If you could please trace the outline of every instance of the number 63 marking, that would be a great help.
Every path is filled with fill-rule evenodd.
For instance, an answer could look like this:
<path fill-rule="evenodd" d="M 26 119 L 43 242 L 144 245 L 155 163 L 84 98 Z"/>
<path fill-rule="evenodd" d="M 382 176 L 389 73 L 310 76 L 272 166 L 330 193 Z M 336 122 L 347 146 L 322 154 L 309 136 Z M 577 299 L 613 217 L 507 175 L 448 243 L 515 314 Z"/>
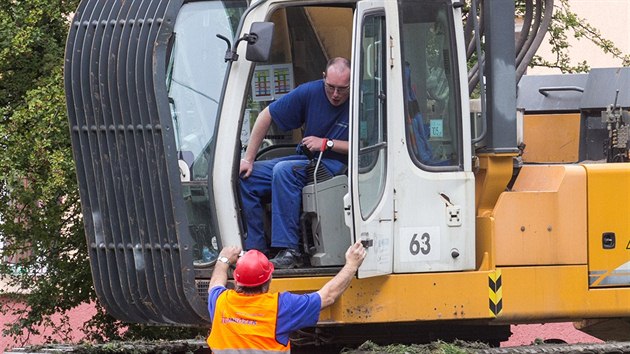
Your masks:
<path fill-rule="evenodd" d="M 421 252 L 423 255 L 427 255 L 431 252 L 430 235 L 426 232 L 421 235 L 418 241 L 418 233 L 415 233 L 412 238 L 409 247 L 410 252 L 412 255 L 416 255 Z"/>

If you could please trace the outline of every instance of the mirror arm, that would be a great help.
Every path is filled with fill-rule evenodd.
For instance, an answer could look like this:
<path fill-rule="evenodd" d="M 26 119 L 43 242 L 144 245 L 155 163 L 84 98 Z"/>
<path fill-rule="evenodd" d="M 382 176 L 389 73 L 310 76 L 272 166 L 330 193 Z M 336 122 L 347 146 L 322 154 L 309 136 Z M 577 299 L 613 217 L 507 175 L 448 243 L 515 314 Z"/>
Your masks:
<path fill-rule="evenodd" d="M 253 33 L 249 34 L 244 34 L 244 36 L 237 41 L 237 46 L 239 42 L 243 40 L 247 41 L 247 43 L 251 45 L 256 43 L 258 40 L 258 36 L 256 33 Z"/>
<path fill-rule="evenodd" d="M 239 56 L 236 52 L 239 45 L 241 41 L 245 41 L 249 44 L 255 44 L 258 40 L 258 35 L 254 33 L 250 34 L 244 34 L 244 36 L 238 39 L 235 44 L 233 51 L 231 45 L 231 44 L 228 38 L 220 34 L 216 34 L 217 37 L 225 41 L 227 45 L 227 49 L 224 58 L 225 62 L 232 61 L 238 61 Z"/>
<path fill-rule="evenodd" d="M 216 34 L 216 38 L 217 37 L 225 41 L 227 45 L 227 49 L 225 54 L 224 59 L 225 62 L 238 60 L 238 54 L 236 54 L 236 46 L 235 46 L 233 51 L 231 48 L 231 44 L 228 38 L 220 34 Z M 238 40 L 237 43 L 238 45 Z"/>

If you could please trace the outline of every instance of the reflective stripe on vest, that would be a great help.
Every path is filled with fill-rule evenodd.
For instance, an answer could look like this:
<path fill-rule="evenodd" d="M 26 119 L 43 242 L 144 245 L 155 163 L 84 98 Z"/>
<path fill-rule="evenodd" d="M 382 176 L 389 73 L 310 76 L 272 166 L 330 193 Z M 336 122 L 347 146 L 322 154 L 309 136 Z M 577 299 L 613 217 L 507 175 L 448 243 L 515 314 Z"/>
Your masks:
<path fill-rule="evenodd" d="M 278 293 L 267 293 L 256 295 L 242 295 L 233 290 L 226 290 L 217 298 L 210 336 L 208 338 L 207 343 L 214 353 L 285 353 L 290 352 L 290 342 L 286 347 L 276 341 L 276 326 L 278 306 Z"/>

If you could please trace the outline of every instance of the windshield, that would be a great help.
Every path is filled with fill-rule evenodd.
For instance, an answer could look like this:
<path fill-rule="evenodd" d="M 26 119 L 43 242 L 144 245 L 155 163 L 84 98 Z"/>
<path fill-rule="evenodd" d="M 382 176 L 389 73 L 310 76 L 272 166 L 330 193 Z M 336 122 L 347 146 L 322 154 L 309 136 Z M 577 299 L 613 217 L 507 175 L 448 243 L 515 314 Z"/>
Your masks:
<path fill-rule="evenodd" d="M 197 2 L 185 4 L 181 9 L 175 25 L 175 40 L 169 68 L 168 85 L 177 146 L 179 151 L 193 156 L 184 156 L 185 161 L 191 158 L 198 161 L 204 149 L 212 137 L 225 71 L 228 65 L 224 61 L 224 54 L 227 48 L 225 41 L 215 37 L 218 33 L 232 40 L 240 18 L 246 6 L 246 1 L 215 1 L 211 2 Z M 193 172 L 204 174 L 208 171 L 197 170 Z"/>
<path fill-rule="evenodd" d="M 242 0 L 232 1 L 203 1 L 184 4 L 180 10 L 175 25 L 175 38 L 168 68 L 167 83 L 172 119 L 179 158 L 180 178 L 182 182 L 183 195 L 187 209 L 190 233 L 195 243 L 193 251 L 196 258 L 203 263 L 215 261 L 218 247 L 215 233 L 211 228 L 207 186 L 209 146 L 214 134 L 219 102 L 227 65 L 224 60 L 224 54 L 227 48 L 226 42 L 215 36 L 219 34 L 230 39 L 234 38 L 239 21 L 247 6 L 247 2 Z"/>

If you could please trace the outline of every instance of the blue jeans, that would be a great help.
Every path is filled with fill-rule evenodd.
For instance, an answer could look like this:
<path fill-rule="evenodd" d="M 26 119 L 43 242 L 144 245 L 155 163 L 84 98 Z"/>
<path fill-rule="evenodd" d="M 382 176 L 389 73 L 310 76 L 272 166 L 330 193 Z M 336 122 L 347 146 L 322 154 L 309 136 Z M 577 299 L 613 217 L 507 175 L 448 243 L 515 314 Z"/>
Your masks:
<path fill-rule="evenodd" d="M 288 248 L 299 250 L 299 222 L 302 204 L 302 189 L 306 185 L 307 179 L 305 168 L 310 161 L 304 156 L 294 155 L 274 159 L 254 162 L 252 174 L 247 178 L 241 178 L 241 197 L 248 230 L 245 245 L 245 250 L 256 249 L 264 252 L 268 247 L 264 233 L 264 220 L 263 199 L 271 197 L 272 215 L 271 228 L 272 234 L 270 246 L 276 248 Z M 345 164 L 336 160 L 322 159 L 319 168 L 325 168 L 334 175 L 344 172 Z"/>

